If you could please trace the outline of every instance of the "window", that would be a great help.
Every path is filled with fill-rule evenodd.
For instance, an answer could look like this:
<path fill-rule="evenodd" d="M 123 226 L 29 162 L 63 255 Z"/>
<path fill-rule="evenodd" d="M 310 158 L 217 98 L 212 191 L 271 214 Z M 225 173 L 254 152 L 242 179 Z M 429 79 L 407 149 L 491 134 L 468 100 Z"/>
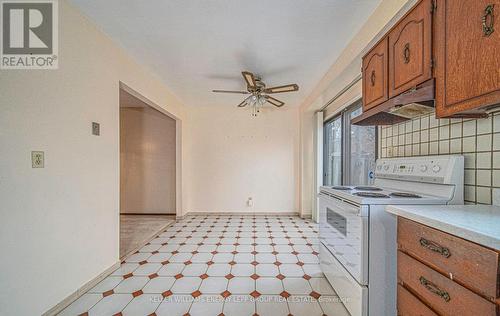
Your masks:
<path fill-rule="evenodd" d="M 325 139 L 324 150 L 325 155 L 324 158 L 324 184 L 329 186 L 340 185 L 342 184 L 342 116 L 337 116 L 327 122 L 324 126 L 324 141 Z"/>
<path fill-rule="evenodd" d="M 362 185 L 371 184 L 372 179 L 371 174 L 374 170 L 376 155 L 376 127 L 357 126 L 350 123 L 351 119 L 361 114 L 361 101 L 358 101 L 324 124 L 324 185 L 328 186 L 343 185 Z"/>

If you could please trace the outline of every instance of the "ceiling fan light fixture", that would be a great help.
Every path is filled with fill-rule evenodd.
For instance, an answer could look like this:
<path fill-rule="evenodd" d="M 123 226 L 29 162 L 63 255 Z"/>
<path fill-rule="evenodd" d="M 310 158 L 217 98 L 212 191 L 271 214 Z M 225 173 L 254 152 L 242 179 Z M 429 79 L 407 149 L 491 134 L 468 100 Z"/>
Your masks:
<path fill-rule="evenodd" d="M 298 91 L 300 87 L 296 84 L 291 84 L 266 88 L 266 86 L 259 76 L 257 76 L 250 72 L 246 71 L 242 71 L 241 73 L 247 85 L 247 91 L 223 90 L 211 90 L 214 92 L 220 93 L 251 94 L 247 98 L 238 105 L 238 107 L 243 107 L 250 106 L 252 111 L 252 116 L 257 116 L 263 106 L 267 102 L 278 108 L 284 106 L 285 103 L 268 95 L 269 94 L 288 92 Z"/>

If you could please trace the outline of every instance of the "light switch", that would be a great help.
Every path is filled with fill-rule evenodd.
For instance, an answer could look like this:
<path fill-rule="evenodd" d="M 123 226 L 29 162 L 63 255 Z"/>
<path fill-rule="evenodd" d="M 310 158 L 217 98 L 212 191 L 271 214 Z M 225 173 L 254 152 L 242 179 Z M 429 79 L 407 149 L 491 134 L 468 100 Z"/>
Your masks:
<path fill-rule="evenodd" d="M 98 136 L 100 135 L 100 124 L 96 122 L 92 122 L 92 134 Z"/>
<path fill-rule="evenodd" d="M 31 154 L 32 164 L 32 168 L 44 168 L 44 152 L 42 151 L 32 151 Z"/>

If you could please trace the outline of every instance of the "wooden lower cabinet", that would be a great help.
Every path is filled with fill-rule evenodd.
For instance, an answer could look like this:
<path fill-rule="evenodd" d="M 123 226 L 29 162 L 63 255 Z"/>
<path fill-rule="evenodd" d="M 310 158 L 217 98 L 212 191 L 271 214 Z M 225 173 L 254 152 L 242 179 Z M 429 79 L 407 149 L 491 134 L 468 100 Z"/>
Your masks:
<path fill-rule="evenodd" d="M 471 315 L 491 316 L 500 315 L 500 300 L 498 296 L 498 288 L 500 284 L 500 263 L 498 251 L 484 247 L 430 227 L 399 217 L 398 222 L 398 241 L 397 266 L 398 282 L 397 301 L 398 315 L 450 315 L 454 316 Z"/>
<path fill-rule="evenodd" d="M 398 277 L 401 282 L 413 290 L 425 302 L 440 315 L 496 315 L 496 305 L 446 277 L 407 255 L 398 251 Z"/>
<path fill-rule="evenodd" d="M 402 218 L 398 219 L 398 242 L 400 250 L 407 253 L 445 275 L 451 275 L 455 281 L 467 285 L 475 291 L 488 297 L 496 298 L 499 297 L 499 285 L 497 281 L 499 272 L 499 253 L 495 251 L 424 225 L 419 225 L 412 221 Z"/>

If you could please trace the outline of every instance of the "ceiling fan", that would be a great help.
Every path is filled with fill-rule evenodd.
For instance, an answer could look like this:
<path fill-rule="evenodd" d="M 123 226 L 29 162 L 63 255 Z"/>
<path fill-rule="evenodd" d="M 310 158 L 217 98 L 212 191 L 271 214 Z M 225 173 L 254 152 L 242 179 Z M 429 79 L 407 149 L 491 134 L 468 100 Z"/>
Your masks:
<path fill-rule="evenodd" d="M 252 73 L 247 71 L 243 71 L 242 75 L 247 85 L 247 91 L 218 90 L 212 90 L 212 92 L 221 93 L 250 94 L 247 98 L 240 103 L 237 107 L 244 107 L 248 105 L 252 107 L 252 116 L 256 116 L 262 106 L 267 102 L 277 107 L 282 107 L 285 103 L 269 95 L 270 94 L 289 92 L 298 91 L 300 87 L 296 84 L 290 84 L 268 88 L 266 86 L 259 76 L 257 76 Z"/>

